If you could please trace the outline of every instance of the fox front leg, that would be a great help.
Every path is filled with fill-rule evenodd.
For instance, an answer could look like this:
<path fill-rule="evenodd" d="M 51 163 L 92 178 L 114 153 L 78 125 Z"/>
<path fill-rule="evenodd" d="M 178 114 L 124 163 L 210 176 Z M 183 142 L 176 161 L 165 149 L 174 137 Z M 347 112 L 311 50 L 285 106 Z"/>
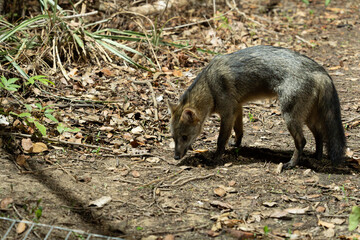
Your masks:
<path fill-rule="evenodd" d="M 225 151 L 225 147 L 230 137 L 233 125 L 233 121 L 231 116 L 227 116 L 227 117 L 222 116 L 221 119 L 220 130 L 217 142 L 217 149 L 214 155 L 214 160 L 216 161 L 220 160 L 222 156 Z"/>

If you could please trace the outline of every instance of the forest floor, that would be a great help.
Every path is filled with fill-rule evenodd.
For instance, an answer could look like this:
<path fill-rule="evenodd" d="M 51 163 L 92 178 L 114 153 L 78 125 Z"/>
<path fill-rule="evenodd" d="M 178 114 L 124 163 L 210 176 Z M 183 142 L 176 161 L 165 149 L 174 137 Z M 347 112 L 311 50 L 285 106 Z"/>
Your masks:
<path fill-rule="evenodd" d="M 169 47 L 167 51 L 158 51 L 158 60 L 164 72 L 153 74 L 116 63 L 101 67 L 94 65 L 75 65 L 67 67 L 69 71 L 77 70 L 77 77 L 68 83 L 58 75 L 56 95 L 65 96 L 89 96 L 109 102 L 102 104 L 78 104 L 61 100 L 56 111 L 64 122 L 81 129 L 81 133 L 64 133 L 57 139 L 78 144 L 74 145 L 45 141 L 48 151 L 35 154 L 25 154 L 26 163 L 17 161 L 20 153 L 2 150 L 0 161 L 0 216 L 18 219 L 37 220 L 41 223 L 126 239 L 347 239 L 360 238 L 360 227 L 349 233 L 349 217 L 352 207 L 360 204 L 360 28 L 359 1 L 333 1 L 325 9 L 323 1 L 313 1 L 308 7 L 300 1 L 283 1 L 272 9 L 261 9 L 260 1 L 245 2 L 240 9 L 246 16 L 233 9 L 219 20 L 176 29 L 164 30 L 163 35 L 168 41 L 183 42 L 220 53 L 228 53 L 247 47 L 262 44 L 280 46 L 295 50 L 314 59 L 326 68 L 333 79 L 339 95 L 347 143 L 347 162 L 335 169 L 326 158 L 319 162 L 309 157 L 315 148 L 314 138 L 306 128 L 305 163 L 292 169 L 279 172 L 280 164 L 290 160 L 294 146 L 293 141 L 284 124 L 276 99 L 248 103 L 244 109 L 244 131 L 243 146 L 238 150 L 228 150 L 220 163 L 214 166 L 206 163 L 206 157 L 215 150 L 219 124 L 219 117 L 213 116 L 206 122 L 203 132 L 182 161 L 173 160 L 173 145 L 169 130 L 169 116 L 165 99 L 177 101 L 199 72 L 214 56 L 208 53 L 199 53 L 193 49 L 181 50 Z M 192 8 L 181 9 L 189 23 L 202 20 Z M 43 239 L 48 230 L 38 227 L 33 229 L 28 239 Z M 0 219 L 0 236 L 10 227 L 9 222 Z M 53 232 L 50 239 L 62 239 L 64 232 Z M 23 147 L 25 137 L 14 138 L 16 144 Z M 23 234 L 12 232 L 10 239 L 22 239 Z M 84 239 L 87 234 L 73 234 L 70 239 Z M 104 149 L 92 148 L 84 143 L 105 147 Z M 220 10 L 223 14 L 229 9 L 225 6 Z M 41 217 L 35 214 L 40 209 L 42 213 Z M 103 199 L 103 204 L 92 201 Z M 181 23 L 174 20 L 173 27 Z"/>

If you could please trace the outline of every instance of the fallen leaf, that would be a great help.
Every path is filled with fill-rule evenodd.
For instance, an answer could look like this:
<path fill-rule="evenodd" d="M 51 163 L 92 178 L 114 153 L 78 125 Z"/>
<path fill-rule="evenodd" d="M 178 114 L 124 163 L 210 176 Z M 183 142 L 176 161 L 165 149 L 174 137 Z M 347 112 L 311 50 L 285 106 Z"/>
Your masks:
<path fill-rule="evenodd" d="M 183 76 L 182 71 L 178 70 L 174 70 L 173 73 L 173 74 L 175 77 L 179 77 Z"/>
<path fill-rule="evenodd" d="M 110 202 L 113 199 L 109 196 L 104 196 L 96 200 L 92 201 L 89 203 L 89 207 L 94 206 L 98 207 L 102 207 L 106 204 Z"/>
<path fill-rule="evenodd" d="M 256 234 L 250 232 L 246 232 L 234 229 L 226 229 L 227 232 L 232 236 L 238 240 L 253 239 L 257 238 L 256 237 Z"/>
<path fill-rule="evenodd" d="M 316 212 L 322 213 L 325 212 L 326 208 L 325 210 L 325 207 L 321 206 L 319 206 L 316 208 Z"/>
<path fill-rule="evenodd" d="M 335 230 L 332 228 L 328 228 L 330 229 L 325 229 L 327 230 L 323 231 L 324 236 L 328 239 L 333 238 L 335 235 Z"/>
<path fill-rule="evenodd" d="M 28 139 L 22 139 L 21 144 L 21 145 L 25 152 L 32 152 L 33 144 L 30 138 L 26 138 Z"/>
<path fill-rule="evenodd" d="M 160 162 L 160 158 L 156 157 L 150 157 L 145 159 L 147 160 L 146 161 L 150 163 L 156 163 Z"/>
<path fill-rule="evenodd" d="M 236 183 L 236 181 L 232 180 L 228 182 L 228 185 L 231 187 L 235 185 Z"/>
<path fill-rule="evenodd" d="M 272 218 L 279 218 L 277 219 L 285 218 L 289 218 L 288 214 L 289 215 L 290 214 L 286 211 L 277 210 L 273 212 L 270 216 Z"/>
<path fill-rule="evenodd" d="M 309 209 L 309 207 L 305 207 L 307 208 L 290 208 L 283 210 L 286 211 L 289 213 L 294 214 L 305 214 Z"/>
<path fill-rule="evenodd" d="M 275 171 L 276 174 L 280 174 L 282 172 L 283 168 L 283 163 L 281 163 L 283 162 L 279 163 Z"/>
<path fill-rule="evenodd" d="M 345 221 L 345 219 L 335 218 L 330 220 L 332 221 L 331 222 L 337 225 L 342 225 Z"/>
<path fill-rule="evenodd" d="M 13 199 L 9 197 L 2 199 L 0 203 L 0 209 L 6 209 L 10 206 L 9 205 L 13 203 Z"/>
<path fill-rule="evenodd" d="M 140 177 L 140 173 L 138 171 L 134 170 L 131 172 L 131 173 L 133 177 L 138 178 Z"/>
<path fill-rule="evenodd" d="M 16 233 L 19 234 L 23 233 L 26 229 L 27 227 L 26 223 L 22 222 L 21 222 L 17 225 L 16 229 Z"/>
<path fill-rule="evenodd" d="M 208 152 L 208 149 L 194 149 L 193 151 L 197 153 L 201 153 Z"/>
<path fill-rule="evenodd" d="M 137 127 L 132 129 L 131 132 L 131 133 L 135 134 L 139 134 L 144 131 L 143 130 L 140 126 Z"/>
<path fill-rule="evenodd" d="M 223 209 L 233 209 L 233 207 L 229 204 L 224 202 L 218 201 L 215 200 L 215 201 L 210 202 L 210 206 L 211 205 L 215 207 L 217 207 Z"/>
<path fill-rule="evenodd" d="M 264 202 L 263 205 L 269 207 L 273 207 L 277 205 L 277 203 L 275 202 Z"/>
<path fill-rule="evenodd" d="M 103 68 L 101 71 L 105 76 L 110 77 L 114 77 L 115 75 L 112 71 L 107 68 Z"/>
<path fill-rule="evenodd" d="M 226 195 L 226 191 L 222 188 L 219 187 L 214 189 L 214 193 L 219 196 L 222 197 Z"/>
<path fill-rule="evenodd" d="M 34 143 L 32 151 L 34 153 L 40 153 L 48 150 L 47 145 L 41 142 L 38 142 Z"/>
<path fill-rule="evenodd" d="M 25 155 L 24 155 L 20 155 L 16 157 L 16 163 L 21 167 L 25 167 L 27 166 L 27 162 L 25 161 L 30 157 Z"/>
<path fill-rule="evenodd" d="M 326 222 L 319 219 L 318 221 L 318 225 L 321 226 L 331 229 L 329 228 L 333 229 L 335 226 L 335 224 Z"/>
<path fill-rule="evenodd" d="M 220 235 L 221 233 L 222 232 L 217 232 L 212 230 L 208 230 L 210 231 L 207 231 L 208 236 L 212 237 L 216 237 Z"/>
<path fill-rule="evenodd" d="M 167 235 L 162 239 L 165 240 L 174 240 L 175 238 L 175 236 L 171 234 Z"/>

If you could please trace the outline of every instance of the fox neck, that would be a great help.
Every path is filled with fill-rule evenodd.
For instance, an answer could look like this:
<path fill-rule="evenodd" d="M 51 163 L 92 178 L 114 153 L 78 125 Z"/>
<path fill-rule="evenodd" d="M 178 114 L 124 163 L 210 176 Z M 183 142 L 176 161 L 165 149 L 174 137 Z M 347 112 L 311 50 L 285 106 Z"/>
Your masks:
<path fill-rule="evenodd" d="M 199 84 L 199 81 L 194 87 L 185 92 L 183 96 L 182 97 L 181 103 L 183 107 L 183 109 L 188 108 L 190 108 L 194 110 L 199 118 L 200 122 L 203 123 L 208 116 L 213 112 L 214 108 L 214 100 L 210 93 L 210 90 L 206 84 Z"/>

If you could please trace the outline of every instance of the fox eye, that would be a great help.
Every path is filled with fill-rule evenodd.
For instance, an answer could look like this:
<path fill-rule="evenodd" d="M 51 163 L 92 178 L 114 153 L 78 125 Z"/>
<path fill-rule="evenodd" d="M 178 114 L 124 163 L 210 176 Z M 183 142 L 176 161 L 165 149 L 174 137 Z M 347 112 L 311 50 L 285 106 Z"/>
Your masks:
<path fill-rule="evenodd" d="M 186 135 L 182 135 L 182 139 L 183 141 L 187 141 L 187 136 Z"/>

